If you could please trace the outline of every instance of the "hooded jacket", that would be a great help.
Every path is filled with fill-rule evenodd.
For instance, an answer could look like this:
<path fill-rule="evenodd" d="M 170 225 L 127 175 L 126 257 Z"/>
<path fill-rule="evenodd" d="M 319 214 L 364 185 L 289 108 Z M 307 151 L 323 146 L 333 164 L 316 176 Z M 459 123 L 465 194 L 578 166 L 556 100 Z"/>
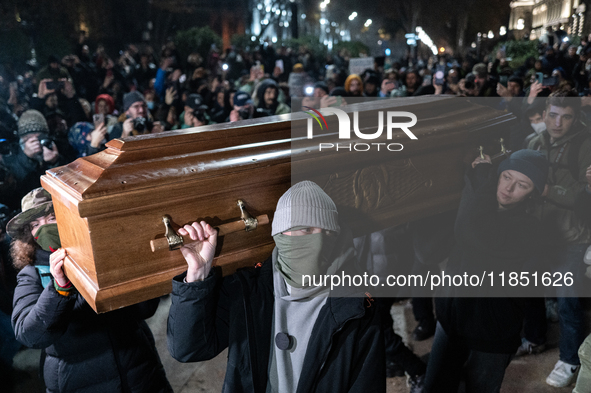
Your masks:
<path fill-rule="evenodd" d="M 206 279 L 200 282 L 184 283 L 185 274 L 175 277 L 173 281 L 172 303 L 168 323 L 168 344 L 171 355 L 181 362 L 203 361 L 211 359 L 228 347 L 228 360 L 223 392 L 234 393 L 245 392 L 266 393 L 269 360 L 272 342 L 272 324 L 274 301 L 272 262 L 269 258 L 260 268 L 242 269 L 230 276 L 222 277 L 218 268 L 214 268 Z M 304 360 L 304 365 L 296 392 L 386 392 L 384 347 L 378 316 L 370 302 L 363 298 L 341 298 L 329 297 L 321 310 L 315 323 Z"/>
<path fill-rule="evenodd" d="M 290 108 L 285 104 L 278 101 L 279 97 L 279 89 L 275 81 L 271 79 L 265 79 L 257 86 L 255 103 L 257 104 L 257 109 L 268 110 L 270 115 L 278 115 L 283 114 L 290 113 Z M 277 91 L 277 96 L 272 106 L 268 107 L 265 102 L 264 97 L 265 92 L 269 87 L 273 88 Z"/>
<path fill-rule="evenodd" d="M 52 282 L 43 289 L 39 271 L 32 264 L 24 267 L 18 274 L 18 283 L 15 290 L 12 323 L 17 340 L 30 348 L 42 348 L 41 369 L 48 393 L 84 392 L 89 393 L 121 393 L 125 392 L 150 393 L 172 392 L 156 350 L 153 335 L 144 320 L 155 313 L 160 299 L 155 299 L 125 308 L 98 315 L 77 292 L 67 297 L 57 293 Z M 50 252 L 37 249 L 35 265 L 48 267 Z"/>

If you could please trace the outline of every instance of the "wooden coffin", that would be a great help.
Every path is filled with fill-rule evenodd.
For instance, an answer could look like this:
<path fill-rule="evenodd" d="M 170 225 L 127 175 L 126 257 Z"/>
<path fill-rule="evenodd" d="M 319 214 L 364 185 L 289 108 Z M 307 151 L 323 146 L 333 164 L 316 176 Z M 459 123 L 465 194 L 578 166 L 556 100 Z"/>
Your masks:
<path fill-rule="evenodd" d="M 393 137 L 405 145 L 403 151 L 364 154 L 354 151 L 318 151 L 318 142 L 336 140 L 338 127 L 336 116 L 326 116 L 328 129 L 317 132 L 312 140 L 301 136 L 310 116 L 303 112 L 240 122 L 110 141 L 107 150 L 51 170 L 42 179 L 42 186 L 52 194 L 62 245 L 68 252 L 65 268 L 66 274 L 96 312 L 105 312 L 169 293 L 172 278 L 187 269 L 180 251 L 160 250 L 152 253 L 149 241 L 164 237 L 163 216 L 168 215 L 177 226 L 203 219 L 215 225 L 238 220 L 241 213 L 236 203 L 240 198 L 253 216 L 266 214 L 271 221 L 278 198 L 297 180 L 312 179 L 322 186 L 335 201 L 357 235 L 416 219 L 454 208 L 458 203 L 466 164 L 474 159 L 479 145 L 485 145 L 488 153 L 500 151 L 498 140 L 514 117 L 478 104 L 454 98 L 425 97 L 418 99 L 390 100 L 354 105 L 344 109 L 348 112 L 358 111 L 361 121 L 389 108 L 411 110 L 419 120 L 412 129 L 419 140 L 409 140 L 400 129 Z M 220 238 L 216 262 L 227 275 L 237 268 L 263 261 L 272 251 L 271 225 L 267 223 L 250 232 L 231 233 Z"/>

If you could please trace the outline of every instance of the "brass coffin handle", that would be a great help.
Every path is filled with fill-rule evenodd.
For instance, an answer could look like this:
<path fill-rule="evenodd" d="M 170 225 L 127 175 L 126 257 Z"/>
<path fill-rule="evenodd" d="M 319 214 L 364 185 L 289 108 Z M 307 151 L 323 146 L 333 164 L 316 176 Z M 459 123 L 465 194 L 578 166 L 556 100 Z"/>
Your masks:
<path fill-rule="evenodd" d="M 483 146 L 479 146 L 478 150 L 479 150 L 480 157 L 481 159 L 485 159 L 485 157 L 483 151 Z"/>
<path fill-rule="evenodd" d="M 216 227 L 219 236 L 223 236 L 230 233 L 238 232 L 242 230 L 249 232 L 254 230 L 260 225 L 265 225 L 269 223 L 269 217 L 265 214 L 254 217 L 245 209 L 245 205 L 242 200 L 238 200 L 237 204 L 241 211 L 241 219 L 239 220 L 223 224 Z M 156 239 L 150 241 L 150 245 L 152 252 L 164 249 L 168 249 L 171 251 L 180 249 L 186 242 L 192 242 L 189 236 L 180 236 L 171 226 L 171 216 L 165 215 L 162 220 L 165 226 L 165 237 Z"/>
<path fill-rule="evenodd" d="M 493 156 L 491 158 L 492 161 L 499 160 L 499 159 L 508 157 L 511 153 L 511 150 L 506 149 L 505 145 L 504 144 L 504 139 L 502 138 L 501 137 L 499 141 L 500 145 L 501 151 Z"/>

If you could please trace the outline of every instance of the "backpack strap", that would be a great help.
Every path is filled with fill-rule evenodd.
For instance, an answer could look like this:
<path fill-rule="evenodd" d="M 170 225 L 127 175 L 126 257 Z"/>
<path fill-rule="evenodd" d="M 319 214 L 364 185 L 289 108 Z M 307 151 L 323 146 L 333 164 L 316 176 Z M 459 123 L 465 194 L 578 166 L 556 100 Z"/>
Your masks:
<path fill-rule="evenodd" d="M 36 265 L 35 267 L 41 279 L 41 281 L 43 288 L 45 288 L 49 285 L 50 285 L 53 278 L 50 272 L 50 267 L 46 265 Z"/>

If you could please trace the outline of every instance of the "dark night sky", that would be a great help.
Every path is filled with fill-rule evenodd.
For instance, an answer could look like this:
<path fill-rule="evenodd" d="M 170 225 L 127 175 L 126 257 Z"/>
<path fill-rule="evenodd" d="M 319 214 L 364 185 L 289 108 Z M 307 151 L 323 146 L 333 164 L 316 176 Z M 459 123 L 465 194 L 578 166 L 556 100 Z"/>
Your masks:
<path fill-rule="evenodd" d="M 410 33 L 413 13 L 418 14 L 417 23 L 429 34 L 436 44 L 451 43 L 456 41 L 458 24 L 463 16 L 467 16 L 467 22 L 465 39 L 468 45 L 474 40 L 478 32 L 486 33 L 491 29 L 496 35 L 500 26 L 507 26 L 509 21 L 510 9 L 509 5 L 511 0 L 376 0 L 369 1 L 350 0 L 332 0 L 329 9 L 337 15 L 345 18 L 352 11 L 358 11 L 360 20 L 370 18 L 393 35 L 399 30 Z M 342 19 L 335 16 L 335 20 Z"/>

